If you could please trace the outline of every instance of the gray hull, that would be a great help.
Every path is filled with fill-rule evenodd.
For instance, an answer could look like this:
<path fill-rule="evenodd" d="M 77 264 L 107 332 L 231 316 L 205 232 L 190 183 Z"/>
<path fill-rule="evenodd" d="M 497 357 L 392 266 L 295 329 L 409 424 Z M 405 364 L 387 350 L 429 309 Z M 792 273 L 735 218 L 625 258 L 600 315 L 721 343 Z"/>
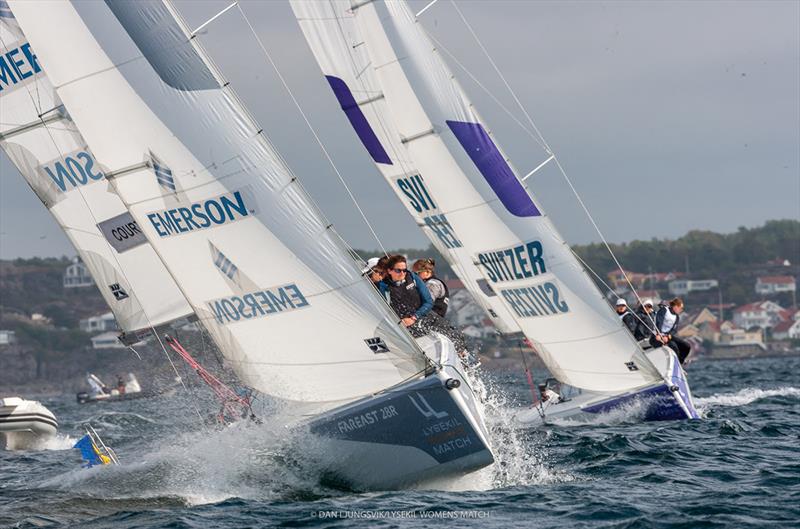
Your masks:
<path fill-rule="evenodd" d="M 389 389 L 382 393 L 333 410 L 311 421 L 308 426 L 319 442 L 318 448 L 328 456 L 322 460 L 325 477 L 341 486 L 357 490 L 387 489 L 422 484 L 429 480 L 460 476 L 493 463 L 494 459 L 489 443 L 481 409 L 449 341 L 443 339 L 427 342 L 429 356 L 434 357 L 441 368 L 425 377 L 413 380 Z M 453 388 L 453 380 L 461 384 Z"/>

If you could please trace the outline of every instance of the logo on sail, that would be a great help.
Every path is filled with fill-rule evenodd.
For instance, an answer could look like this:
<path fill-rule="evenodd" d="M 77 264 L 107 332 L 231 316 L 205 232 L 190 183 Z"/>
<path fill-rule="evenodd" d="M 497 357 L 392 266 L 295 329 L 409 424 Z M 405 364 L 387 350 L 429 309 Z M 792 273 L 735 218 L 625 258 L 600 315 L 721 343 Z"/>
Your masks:
<path fill-rule="evenodd" d="M 96 161 L 88 149 L 84 148 L 64 155 L 51 161 L 42 164 L 40 168 L 56 185 L 62 192 L 66 192 L 70 187 L 70 190 L 97 181 L 104 179 L 104 174 L 96 168 Z"/>
<path fill-rule="evenodd" d="M 108 286 L 117 301 L 121 301 L 128 298 L 129 296 L 125 290 L 121 286 L 119 283 L 116 283 Z"/>
<path fill-rule="evenodd" d="M 370 349 L 376 354 L 381 353 L 390 352 L 388 347 L 382 338 L 378 337 L 364 339 Z"/>
<path fill-rule="evenodd" d="M 494 283 L 521 280 L 547 273 L 547 268 L 545 263 L 543 245 L 539 240 L 533 240 L 513 247 L 479 253 L 478 258 L 480 264 L 483 268 L 488 279 Z"/>
<path fill-rule="evenodd" d="M 252 199 L 244 200 L 247 195 L 246 190 L 239 190 L 184 206 L 153 212 L 146 215 L 158 235 L 163 238 L 231 223 L 248 217 L 255 213 L 255 209 L 250 206 Z"/>
<path fill-rule="evenodd" d="M 555 279 L 538 284 L 511 288 L 500 289 L 500 293 L 508 305 L 519 318 L 527 318 L 557 315 L 566 313 L 570 310 Z"/>
<path fill-rule="evenodd" d="M 268 315 L 296 310 L 310 305 L 306 298 L 298 287 L 294 283 L 278 287 L 272 287 L 238 296 L 232 296 L 206 302 L 218 323 L 223 325 L 240 321 L 263 317 Z"/>
<path fill-rule="evenodd" d="M 0 93 L 12 90 L 33 80 L 34 76 L 42 71 L 37 59 L 28 42 L 20 44 L 10 44 L 5 54 L 0 54 Z"/>
<path fill-rule="evenodd" d="M 402 194 L 406 197 L 411 208 L 418 213 L 423 214 L 422 220 L 425 226 L 433 231 L 445 247 L 450 249 L 464 246 L 456 235 L 452 227 L 444 214 L 438 212 L 438 207 L 431 196 L 419 174 L 399 178 L 395 181 Z"/>
<path fill-rule="evenodd" d="M 146 237 L 136 221 L 128 211 L 119 215 L 101 222 L 97 224 L 98 228 L 113 248 L 119 253 L 121 253 L 137 246 L 147 243 Z"/>

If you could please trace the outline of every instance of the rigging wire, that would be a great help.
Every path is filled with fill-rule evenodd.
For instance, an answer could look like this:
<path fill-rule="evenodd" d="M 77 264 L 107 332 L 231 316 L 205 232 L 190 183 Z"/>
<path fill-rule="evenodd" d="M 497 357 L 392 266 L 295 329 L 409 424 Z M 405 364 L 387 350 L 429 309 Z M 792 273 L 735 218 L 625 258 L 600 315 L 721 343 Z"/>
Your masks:
<path fill-rule="evenodd" d="M 35 100 L 29 87 L 25 87 L 26 91 L 49 138 L 59 155 L 59 159 L 66 165 L 66 158 L 55 138 L 47 123 L 43 118 L 39 88 L 40 81 L 37 76 L 33 83 L 36 89 L 37 95 Z M 142 314 L 144 314 L 148 326 L 157 340 L 163 352 L 176 375 L 179 379 L 183 387 L 187 392 L 189 391 L 167 351 L 149 315 L 145 309 L 143 304 L 138 300 L 138 294 L 132 288 L 130 294 L 134 298 L 142 309 Z M 103 237 L 106 244 L 111 250 L 110 252 L 114 259 L 120 272 L 130 286 L 132 284 L 127 275 L 110 243 Z M 95 224 L 100 224 L 82 189 L 77 190 Z M 192 406 L 203 424 L 203 419 L 199 410 L 192 400 Z M 7 52 L 8 47 L 2 37 L 0 37 L 0 43 Z M 139 356 L 137 351 L 131 347 L 134 353 Z"/>
<path fill-rule="evenodd" d="M 629 287 L 636 297 L 640 304 L 643 303 L 638 293 L 629 279 L 616 255 L 611 248 L 609 243 L 586 206 L 582 198 L 565 171 L 558 158 L 552 151 L 530 115 L 509 83 L 474 30 L 458 7 L 455 0 L 450 0 L 453 7 L 484 54 L 494 70 L 528 121 L 530 125 L 539 137 L 541 141 L 548 153 L 554 156 L 553 160 L 576 198 L 579 204 L 590 221 L 595 230 L 600 237 L 605 247 L 614 261 L 617 267 L 623 274 Z"/>
<path fill-rule="evenodd" d="M 204 50 L 196 40 L 197 51 L 208 68 L 213 71 L 222 88 L 227 88 L 228 93 L 238 107 L 238 112 L 259 130 L 256 136 L 269 147 L 270 153 L 274 154 L 288 175 L 292 177 L 288 184 L 296 183 L 303 196 L 315 209 L 319 220 L 324 220 L 326 224 L 325 231 L 330 231 L 336 238 L 343 249 L 352 256 L 360 256 L 338 232 L 333 228 L 333 224 L 328 222 L 324 213 L 293 172 L 278 150 L 274 148 L 267 136 L 260 133 L 264 130 L 258 127 L 257 122 L 228 82 L 221 82 L 225 79 L 220 70 Z M 354 203 L 361 213 L 364 220 L 384 253 L 388 255 L 381 241 L 375 233 L 352 193 L 330 157 L 282 75 L 254 28 L 252 24 L 240 5 L 236 3 L 238 9 L 253 35 L 304 119 L 338 176 L 350 195 Z M 381 296 L 382 302 L 381 308 L 383 321 L 395 322 L 394 314 L 386 299 Z M 409 343 L 417 355 L 423 358 L 427 366 L 430 361 L 413 339 L 407 329 L 403 327 L 402 330 L 408 338 Z M 175 19 L 183 27 L 184 32 L 189 31 L 178 10 L 167 0 L 163 0 Z M 348 288 L 363 281 L 363 277 L 359 276 L 356 280 L 350 283 L 330 289 L 330 291 Z M 333 245 L 338 244 L 333 239 Z"/>
<path fill-rule="evenodd" d="M 475 266 L 471 257 L 463 258 L 456 249 L 445 248 L 432 237 L 428 236 L 430 241 L 459 276 L 463 278 L 469 278 L 468 266 Z M 367 86 L 363 73 L 372 66 L 370 60 L 366 57 L 366 65 L 359 70 L 356 60 L 354 50 L 363 45 L 364 41 L 346 46 L 351 50 L 346 54 L 350 60 L 351 72 L 365 94 L 375 93 L 376 91 Z M 389 140 L 388 146 L 401 170 L 403 175 L 409 175 L 414 173 L 413 163 L 409 164 L 399 149 L 407 153 L 402 146 L 398 147 L 395 141 Z M 374 114 L 380 129 L 387 138 L 399 137 L 399 133 L 388 124 L 382 113 L 376 110 Z M 472 295 L 476 302 L 482 307 L 484 311 L 490 314 L 494 311 L 493 307 L 480 296 Z M 348 43 L 348 37 L 338 15 L 334 19 L 343 42 Z M 379 80 L 377 93 L 383 94 Z M 451 211 L 457 211 L 475 206 L 468 206 Z M 420 225 L 421 230 L 426 233 L 425 227 L 430 227 Z M 439 210 L 441 214 L 445 215 L 449 212 Z M 428 7 L 432 6 L 434 2 L 431 2 Z M 486 202 L 474 205 L 479 206 Z"/>
<path fill-rule="evenodd" d="M 339 170 L 321 139 L 305 113 L 272 57 L 266 48 L 240 4 L 236 3 L 236 7 L 243 18 L 264 55 L 274 70 L 284 88 L 309 129 L 330 165 L 358 211 L 365 224 L 385 255 L 389 254 L 368 219 L 350 188 Z"/>

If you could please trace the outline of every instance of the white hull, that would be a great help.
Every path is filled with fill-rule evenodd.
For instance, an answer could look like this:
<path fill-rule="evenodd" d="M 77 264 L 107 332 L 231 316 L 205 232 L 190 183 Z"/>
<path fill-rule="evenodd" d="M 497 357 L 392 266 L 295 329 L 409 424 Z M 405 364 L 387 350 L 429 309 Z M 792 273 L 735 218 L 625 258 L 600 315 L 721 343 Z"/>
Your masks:
<path fill-rule="evenodd" d="M 649 350 L 645 353 L 662 374 L 665 380 L 622 393 L 605 393 L 582 391 L 561 401 L 548 401 L 521 411 L 515 417 L 517 425 L 524 428 L 536 427 L 546 423 L 562 420 L 589 421 L 597 418 L 599 414 L 619 413 L 627 419 L 639 418 L 644 421 L 652 421 L 696 419 L 700 416 L 694 405 L 688 382 L 675 354 L 667 347 Z"/>
<path fill-rule="evenodd" d="M 22 450 L 35 448 L 44 439 L 54 436 L 57 431 L 57 422 L 55 416 L 45 407 L 36 401 L 29 401 L 16 397 L 11 397 L 0 400 L 0 448 L 11 450 Z"/>
<path fill-rule="evenodd" d="M 376 490 L 424 484 L 428 480 L 460 476 L 491 464 L 494 460 L 479 403 L 461 369 L 461 365 L 451 343 L 445 338 L 434 340 L 427 337 L 423 343 L 428 355 L 443 367 L 426 377 L 407 382 L 370 397 L 333 410 L 311 421 L 308 427 L 319 441 L 318 454 L 328 482 L 356 490 Z M 452 380 L 460 381 L 459 387 L 448 389 L 447 383 Z"/>

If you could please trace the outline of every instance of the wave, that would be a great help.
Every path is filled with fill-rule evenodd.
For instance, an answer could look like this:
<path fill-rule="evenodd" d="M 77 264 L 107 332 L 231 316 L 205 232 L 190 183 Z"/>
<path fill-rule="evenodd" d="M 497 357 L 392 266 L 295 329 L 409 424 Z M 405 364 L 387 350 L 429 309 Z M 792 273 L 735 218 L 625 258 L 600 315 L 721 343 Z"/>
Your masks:
<path fill-rule="evenodd" d="M 757 388 L 745 388 L 735 393 L 730 393 L 718 394 L 707 397 L 699 398 L 694 399 L 696 405 L 700 407 L 718 406 L 733 407 L 746 405 L 761 399 L 781 396 L 800 397 L 800 388 L 790 387 L 780 387 L 780 388 L 765 390 Z"/>

